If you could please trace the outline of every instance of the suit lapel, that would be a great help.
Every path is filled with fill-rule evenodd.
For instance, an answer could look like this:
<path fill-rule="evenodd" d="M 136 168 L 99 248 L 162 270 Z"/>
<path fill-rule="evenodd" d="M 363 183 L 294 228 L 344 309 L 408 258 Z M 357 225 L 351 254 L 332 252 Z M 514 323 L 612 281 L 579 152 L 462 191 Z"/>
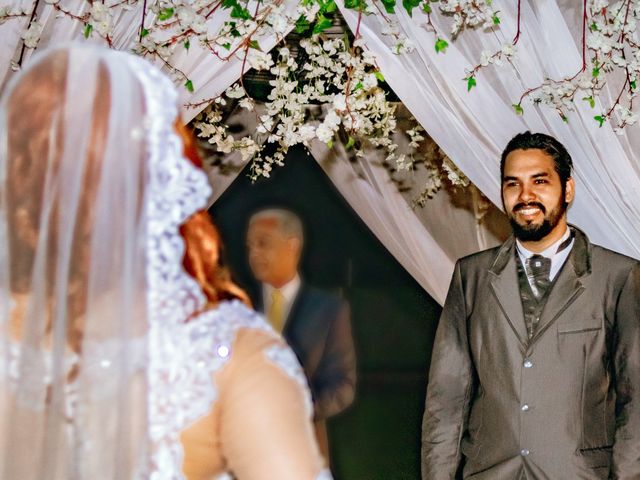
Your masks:
<path fill-rule="evenodd" d="M 515 242 L 511 238 L 503 246 L 500 250 L 490 270 L 492 275 L 491 284 L 492 291 L 507 321 L 523 348 L 526 346 L 527 336 L 517 274 L 515 255 Z"/>

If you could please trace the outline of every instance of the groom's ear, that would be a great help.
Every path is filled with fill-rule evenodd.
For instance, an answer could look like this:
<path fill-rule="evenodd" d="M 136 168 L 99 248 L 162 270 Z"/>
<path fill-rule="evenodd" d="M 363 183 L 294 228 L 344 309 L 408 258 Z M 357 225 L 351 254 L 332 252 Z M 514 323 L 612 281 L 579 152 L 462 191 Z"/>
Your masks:
<path fill-rule="evenodd" d="M 564 201 L 568 204 L 572 203 L 575 197 L 575 182 L 573 178 L 574 177 L 569 177 L 566 182 L 565 185 L 565 196 Z"/>

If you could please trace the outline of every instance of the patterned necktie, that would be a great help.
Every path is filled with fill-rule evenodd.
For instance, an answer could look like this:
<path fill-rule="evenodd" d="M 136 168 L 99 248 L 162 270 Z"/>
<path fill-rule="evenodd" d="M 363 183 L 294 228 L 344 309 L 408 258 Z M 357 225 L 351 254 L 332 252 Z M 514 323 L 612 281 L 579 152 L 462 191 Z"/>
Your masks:
<path fill-rule="evenodd" d="M 550 277 L 551 265 L 551 259 L 548 258 L 541 255 L 536 254 L 527 259 L 527 269 L 530 275 L 532 285 L 532 289 L 535 296 L 539 300 L 544 296 L 551 283 Z"/>
<path fill-rule="evenodd" d="M 282 333 L 284 321 L 283 309 L 284 299 L 283 293 L 276 289 L 272 292 L 271 297 L 271 302 L 268 314 L 268 318 L 271 325 L 277 332 Z"/>

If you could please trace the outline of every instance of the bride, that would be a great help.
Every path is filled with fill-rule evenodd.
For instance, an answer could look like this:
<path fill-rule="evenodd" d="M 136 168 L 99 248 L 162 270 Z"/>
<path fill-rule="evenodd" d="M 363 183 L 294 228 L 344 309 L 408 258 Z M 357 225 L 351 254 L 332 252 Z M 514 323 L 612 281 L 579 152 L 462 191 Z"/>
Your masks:
<path fill-rule="evenodd" d="M 311 404 L 304 377 L 293 353 L 259 316 L 237 301 L 211 302 L 212 296 L 188 249 L 185 263 L 192 276 L 183 269 L 184 243 L 180 229 L 190 243 L 209 230 L 198 228 L 192 216 L 206 206 L 209 190 L 205 174 L 182 156 L 183 145 L 173 126 L 177 116 L 177 94 L 168 79 L 146 62 L 130 55 L 91 46 L 59 47 L 36 57 L 5 89 L 0 107 L 0 439 L 0 479 L 125 479 L 130 478 L 206 480 L 220 478 L 305 480 L 330 478 L 315 444 L 311 423 Z"/>

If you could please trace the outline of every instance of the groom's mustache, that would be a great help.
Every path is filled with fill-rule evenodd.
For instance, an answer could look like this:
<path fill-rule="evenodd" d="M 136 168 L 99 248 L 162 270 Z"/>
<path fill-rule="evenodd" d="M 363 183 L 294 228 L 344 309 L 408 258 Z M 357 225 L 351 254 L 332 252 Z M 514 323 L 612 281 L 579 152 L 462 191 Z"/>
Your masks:
<path fill-rule="evenodd" d="M 546 209 L 543 204 L 542 204 L 538 202 L 530 202 L 528 203 L 520 203 L 516 204 L 512 210 L 513 213 L 516 213 L 521 210 L 532 207 L 536 207 L 540 209 L 540 211 L 544 214 L 546 214 Z"/>

